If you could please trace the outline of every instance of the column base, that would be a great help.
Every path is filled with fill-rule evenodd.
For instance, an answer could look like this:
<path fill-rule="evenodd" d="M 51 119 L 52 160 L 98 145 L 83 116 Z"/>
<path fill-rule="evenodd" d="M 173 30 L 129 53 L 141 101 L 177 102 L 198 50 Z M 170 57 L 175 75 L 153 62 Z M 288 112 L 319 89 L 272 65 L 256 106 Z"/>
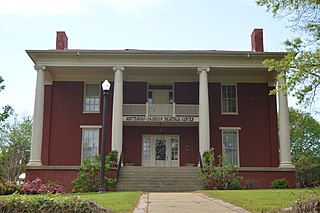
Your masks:
<path fill-rule="evenodd" d="M 283 161 L 285 162 L 280 162 L 279 168 L 295 168 L 295 166 L 291 163 L 293 162 L 287 161 Z"/>
<path fill-rule="evenodd" d="M 37 160 L 30 160 L 28 164 L 26 165 L 31 167 L 34 166 L 42 166 L 42 162 Z"/>

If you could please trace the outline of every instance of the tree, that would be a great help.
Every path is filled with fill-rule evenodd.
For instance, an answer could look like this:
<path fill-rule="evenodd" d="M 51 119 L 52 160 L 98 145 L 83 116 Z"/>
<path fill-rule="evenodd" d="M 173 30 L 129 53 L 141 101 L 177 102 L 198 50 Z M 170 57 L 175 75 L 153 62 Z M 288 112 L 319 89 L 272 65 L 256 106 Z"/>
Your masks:
<path fill-rule="evenodd" d="M 269 71 L 275 71 L 277 74 L 277 78 L 286 78 L 286 85 L 277 87 L 277 90 L 287 89 L 289 93 L 290 93 L 297 98 L 299 104 L 303 104 L 306 106 L 315 106 L 320 97 L 317 95 L 320 89 L 320 8 L 320 0 L 257 0 L 257 4 L 260 6 L 265 6 L 269 12 L 273 13 L 274 17 L 278 18 L 287 19 L 289 22 L 289 28 L 301 35 L 300 37 L 285 41 L 286 49 L 288 53 L 282 60 L 278 61 L 271 59 L 265 61 L 264 63 L 269 67 Z"/>
<path fill-rule="evenodd" d="M 2 107 L 3 112 L 0 112 L 0 123 L 7 119 L 9 116 L 13 114 L 13 110 L 9 105 L 5 105 L 7 106 Z M 3 85 L 2 84 L 4 80 L 0 75 L 0 92 L 6 87 Z M 1 131 L 1 127 L 0 125 L 0 129 Z"/>
<path fill-rule="evenodd" d="M 289 112 L 290 116 L 289 118 L 291 139 L 291 148 L 292 160 L 298 170 L 308 169 L 316 166 L 320 166 L 320 123 L 313 118 L 309 113 L 306 113 L 296 109 L 289 108 Z"/>
<path fill-rule="evenodd" d="M 21 173 L 25 172 L 26 165 L 29 159 L 30 153 L 31 140 L 32 128 L 32 120 L 30 116 L 26 116 L 19 120 L 16 114 L 12 122 L 6 121 L 0 133 L 0 175 L 9 181 L 12 182 L 16 181 Z"/>

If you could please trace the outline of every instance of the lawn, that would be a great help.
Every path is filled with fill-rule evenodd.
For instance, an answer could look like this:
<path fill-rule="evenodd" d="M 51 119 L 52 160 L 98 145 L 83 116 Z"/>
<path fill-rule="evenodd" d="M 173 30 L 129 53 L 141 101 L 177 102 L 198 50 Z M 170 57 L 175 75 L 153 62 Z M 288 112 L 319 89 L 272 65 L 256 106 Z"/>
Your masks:
<path fill-rule="evenodd" d="M 65 194 L 57 195 L 57 199 L 67 197 L 79 197 L 84 200 L 88 200 L 93 201 L 103 208 L 106 208 L 114 211 L 123 213 L 126 212 L 132 212 L 134 208 L 137 204 L 140 196 L 141 196 L 142 192 L 111 192 L 100 194 L 97 192 L 92 192 L 88 193 L 81 193 Z M 9 197 L 12 195 L 8 195 L 6 196 L 0 196 L 0 199 Z M 20 195 L 25 197 L 26 198 L 30 197 L 35 195 Z"/>
<path fill-rule="evenodd" d="M 271 189 L 263 190 L 214 190 L 200 191 L 203 193 L 211 197 L 220 199 L 233 204 L 237 206 L 241 207 L 252 212 L 258 212 L 267 211 L 278 210 L 282 208 L 288 207 L 296 201 L 305 199 L 316 196 L 320 197 L 320 188 L 315 189 L 291 189 L 275 190 Z"/>
<path fill-rule="evenodd" d="M 104 208 L 110 209 L 116 212 L 132 212 L 134 208 L 137 204 L 140 196 L 141 196 L 142 192 L 111 192 L 102 194 L 96 193 L 98 192 L 94 192 L 92 193 L 84 193 L 66 194 L 60 195 L 63 196 L 80 196 L 81 199 L 94 201 L 96 203 L 100 206 Z"/>

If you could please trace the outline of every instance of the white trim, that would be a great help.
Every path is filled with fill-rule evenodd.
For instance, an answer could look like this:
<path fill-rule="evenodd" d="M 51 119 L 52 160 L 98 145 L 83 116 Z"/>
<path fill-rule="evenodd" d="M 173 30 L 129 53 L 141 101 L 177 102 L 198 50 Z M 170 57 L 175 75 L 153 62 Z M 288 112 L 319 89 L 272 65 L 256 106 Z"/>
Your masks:
<path fill-rule="evenodd" d="M 219 127 L 220 130 L 241 130 L 241 127 Z"/>
<path fill-rule="evenodd" d="M 84 82 L 83 100 L 83 114 L 89 113 L 90 114 L 98 114 L 100 113 L 101 101 L 101 83 L 93 82 L 85 81 L 87 82 Z M 85 111 L 86 97 L 86 85 L 88 85 L 89 84 L 94 84 L 98 85 L 99 90 L 98 95 L 99 93 L 99 105 L 98 109 L 100 110 L 96 111 Z"/>
<path fill-rule="evenodd" d="M 84 140 L 82 139 L 84 139 L 83 136 L 84 130 L 89 130 L 87 129 L 96 130 L 98 131 L 98 153 L 96 154 L 99 154 L 100 146 L 100 129 L 96 127 L 92 126 L 88 126 L 90 125 L 86 126 L 85 128 L 81 128 L 81 165 L 83 162 L 83 147 L 84 143 L 83 145 Z M 89 128 L 90 127 L 92 128 Z"/>
<path fill-rule="evenodd" d="M 239 114 L 238 109 L 238 98 L 239 100 L 238 93 L 238 88 L 237 90 L 238 85 L 236 84 L 221 84 L 220 88 L 220 92 L 221 96 L 220 95 L 221 111 L 221 115 L 237 115 Z M 223 98 L 222 87 L 225 86 L 235 86 L 236 100 L 236 112 L 223 112 Z"/>
<path fill-rule="evenodd" d="M 241 127 L 219 127 L 220 130 L 222 130 L 221 135 L 221 143 L 223 144 L 223 133 L 225 132 L 232 131 L 237 132 L 237 157 L 238 165 L 234 165 L 240 167 L 240 153 L 239 138 L 239 132 L 241 129 Z M 223 148 L 222 149 L 222 157 L 223 155 Z M 223 147 L 223 145 L 221 146 Z"/>
<path fill-rule="evenodd" d="M 87 128 L 95 129 L 96 128 L 102 128 L 102 125 L 80 125 L 81 130 L 82 129 Z"/>

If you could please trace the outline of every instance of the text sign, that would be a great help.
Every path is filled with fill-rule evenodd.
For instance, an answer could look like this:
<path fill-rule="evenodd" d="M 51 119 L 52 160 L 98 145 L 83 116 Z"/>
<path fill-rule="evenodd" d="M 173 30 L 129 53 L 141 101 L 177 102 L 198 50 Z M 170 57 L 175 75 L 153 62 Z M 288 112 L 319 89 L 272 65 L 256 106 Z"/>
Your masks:
<path fill-rule="evenodd" d="M 141 116 L 129 116 L 125 117 L 124 121 L 145 122 L 195 122 L 195 118 L 194 117 L 182 116 L 177 117 L 163 116 L 159 117 Z"/>

